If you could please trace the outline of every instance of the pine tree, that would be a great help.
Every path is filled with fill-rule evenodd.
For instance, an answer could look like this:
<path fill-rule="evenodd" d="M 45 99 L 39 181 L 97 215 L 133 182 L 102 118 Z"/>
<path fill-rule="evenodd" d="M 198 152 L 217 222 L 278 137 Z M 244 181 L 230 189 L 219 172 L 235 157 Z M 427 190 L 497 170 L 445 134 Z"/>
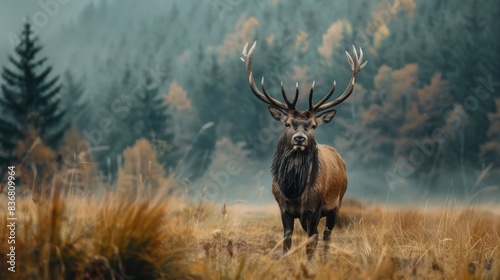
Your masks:
<path fill-rule="evenodd" d="M 218 123 L 221 118 L 223 118 L 223 113 L 222 108 L 228 109 L 226 105 L 229 100 L 223 96 L 228 94 L 225 82 L 227 79 L 227 75 L 224 70 L 220 65 L 215 56 L 212 55 L 211 62 L 205 72 L 203 83 L 197 98 L 193 100 L 200 110 L 199 113 L 199 117 L 204 121 L 211 121 Z"/>
<path fill-rule="evenodd" d="M 114 80 L 102 102 L 104 106 L 99 109 L 103 111 L 98 114 L 99 118 L 94 121 L 94 127 L 99 127 L 102 122 L 108 123 L 109 128 L 103 131 L 101 141 L 91 144 L 107 148 L 105 152 L 100 152 L 95 154 L 101 172 L 108 182 L 114 181 L 117 177 L 117 172 L 119 167 L 122 163 L 122 154 L 126 147 L 130 147 L 134 145 L 135 141 L 135 133 L 131 128 L 129 123 L 130 117 L 134 112 L 137 101 L 134 90 L 137 83 L 128 64 L 123 68 L 118 68 L 115 70 L 124 74 Z"/>
<path fill-rule="evenodd" d="M 480 5 L 473 3 L 464 12 L 463 18 L 464 22 L 460 29 L 456 31 L 461 33 L 457 41 L 455 49 L 450 60 L 459 61 L 456 66 L 454 71 L 450 73 L 448 80 L 450 81 L 451 91 L 455 102 L 460 103 L 465 110 L 466 120 L 462 126 L 454 132 L 460 134 L 456 138 L 458 142 L 456 146 L 450 146 L 450 170 L 454 171 L 460 169 L 462 178 L 461 183 L 464 189 L 469 189 L 474 183 L 475 172 L 480 168 L 480 146 L 487 141 L 487 133 L 490 123 L 488 117 L 488 113 L 496 111 L 495 104 L 491 98 L 482 100 L 475 97 L 474 91 L 478 84 L 477 78 L 491 73 L 487 69 L 491 64 L 488 60 L 487 53 L 496 51 L 491 48 L 491 38 L 487 37 L 485 33 L 487 24 L 483 16 L 484 11 L 482 11 Z M 463 34 L 468 34 L 468 36 L 463 36 Z"/>
<path fill-rule="evenodd" d="M 127 123 L 131 125 L 135 140 L 142 138 L 147 139 L 152 145 L 158 157 L 159 163 L 163 165 L 167 168 L 173 166 L 173 160 L 169 157 L 169 153 L 173 148 L 173 141 L 174 137 L 172 120 L 168 112 L 168 107 L 160 93 L 158 81 L 154 81 L 150 74 L 145 74 L 143 79 L 142 94 L 138 96 L 136 105 L 129 115 Z"/>
<path fill-rule="evenodd" d="M 204 78 L 202 85 L 193 101 L 198 110 L 198 119 L 201 121 L 194 126 L 197 128 L 201 128 L 196 135 L 189 149 L 183 157 L 182 164 L 189 167 L 190 172 L 189 179 L 191 180 L 196 179 L 202 176 L 211 162 L 211 157 L 215 148 L 215 144 L 217 136 L 217 132 L 215 128 L 222 128 L 220 123 L 225 117 L 231 101 L 229 97 L 225 98 L 224 95 L 229 93 L 224 83 L 227 80 L 225 71 L 220 66 L 215 56 L 212 55 L 211 62 L 205 72 Z M 203 129 L 208 123 L 213 123 L 208 129 Z"/>
<path fill-rule="evenodd" d="M 67 114 L 66 119 L 67 122 L 76 124 L 80 130 L 85 128 L 88 124 L 90 120 L 90 116 L 88 115 L 87 104 L 83 99 L 83 96 L 85 92 L 82 82 L 75 79 L 74 75 L 68 71 L 64 75 L 64 79 L 62 91 L 63 93 L 62 98 L 64 105 L 64 107 L 69 114 Z"/>
<path fill-rule="evenodd" d="M 13 64 L 12 68 L 3 67 L 2 72 L 3 83 L 1 87 L 1 93 L 0 104 L 5 113 L 0 123 L 0 144 L 2 151 L 1 165 L 18 161 L 25 151 L 13 152 L 20 142 L 24 142 L 23 146 L 28 149 L 33 143 L 29 143 L 24 140 L 32 139 L 33 133 L 39 136 L 44 143 L 53 148 L 57 146 L 63 135 L 66 127 L 62 122 L 65 115 L 65 110 L 61 109 L 59 95 L 61 88 L 58 82 L 58 77 L 49 78 L 52 71 L 52 66 L 45 66 L 48 58 L 37 58 L 42 48 L 32 30 L 30 23 L 26 23 L 22 32 L 21 41 L 15 49 L 15 56 L 9 56 L 9 61 Z M 30 130 L 31 137 L 27 137 Z"/>
<path fill-rule="evenodd" d="M 187 179 L 191 180 L 195 180 L 201 177 L 206 171 L 208 167 L 212 161 L 212 156 L 215 149 L 216 139 L 217 139 L 216 128 L 213 122 L 208 122 L 199 129 L 198 133 L 194 137 L 191 144 L 190 148 L 182 158 L 181 163 L 183 165 L 182 170 L 187 170 L 188 174 L 186 174 Z"/>
<path fill-rule="evenodd" d="M 261 72 L 265 75 L 265 79 L 279 88 L 279 82 L 285 78 L 288 70 L 289 72 L 292 59 L 289 54 L 293 45 L 294 39 L 289 27 L 285 22 L 283 29 L 279 32 L 272 45 L 264 44 L 264 42 L 260 43 L 259 48 L 259 58 L 255 59 L 253 68 L 256 72 L 253 77 L 259 82 L 262 75 L 256 75 Z"/>

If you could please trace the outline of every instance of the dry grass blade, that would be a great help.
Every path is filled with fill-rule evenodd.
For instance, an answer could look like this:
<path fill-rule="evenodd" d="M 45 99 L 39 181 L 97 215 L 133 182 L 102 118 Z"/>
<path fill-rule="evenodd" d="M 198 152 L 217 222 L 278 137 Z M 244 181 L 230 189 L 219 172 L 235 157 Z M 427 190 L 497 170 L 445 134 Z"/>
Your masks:
<path fill-rule="evenodd" d="M 308 244 L 314 241 L 317 237 L 318 236 L 311 236 L 306 240 L 301 243 L 297 246 L 289 251 L 285 254 L 283 255 L 281 259 L 285 259 L 296 253 L 298 251 L 304 247 Z"/>
<path fill-rule="evenodd" d="M 277 249 L 282 245 L 285 239 L 286 238 L 282 238 L 279 242 L 277 242 L 275 246 L 269 251 L 268 256 L 271 256 L 275 251 Z"/>

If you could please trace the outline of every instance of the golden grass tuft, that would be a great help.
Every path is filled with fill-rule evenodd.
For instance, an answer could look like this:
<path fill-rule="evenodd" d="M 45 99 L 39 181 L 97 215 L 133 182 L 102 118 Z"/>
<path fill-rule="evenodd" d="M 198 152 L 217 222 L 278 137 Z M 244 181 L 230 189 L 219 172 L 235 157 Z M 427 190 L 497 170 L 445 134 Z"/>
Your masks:
<path fill-rule="evenodd" d="M 192 228 L 181 220 L 168 214 L 170 198 L 160 202 L 155 202 L 142 198 L 134 200 L 110 194 L 100 198 L 91 196 L 79 197 L 54 194 L 51 199 L 47 199 L 36 204 L 29 198 L 17 198 L 16 257 L 16 272 L 12 273 L 7 270 L 7 261 L 3 253 L 0 274 L 0 279 L 125 279 L 129 276 L 138 279 L 165 279 L 186 274 L 180 265 L 186 257 L 185 249 L 192 240 Z M 7 214 L 2 208 L 0 212 L 2 217 L 0 235 L 3 240 L 7 240 L 8 234 L 6 223 Z M 2 252 L 8 252 L 8 242 L 1 242 L 0 248 Z"/>

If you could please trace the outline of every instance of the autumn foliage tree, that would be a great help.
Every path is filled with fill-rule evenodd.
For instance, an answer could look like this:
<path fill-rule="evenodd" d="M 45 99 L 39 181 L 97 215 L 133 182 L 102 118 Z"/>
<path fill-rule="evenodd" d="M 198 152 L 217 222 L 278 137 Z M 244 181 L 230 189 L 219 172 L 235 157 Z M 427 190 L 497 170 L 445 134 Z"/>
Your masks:
<path fill-rule="evenodd" d="M 157 158 L 157 153 L 154 148 L 147 139 L 141 138 L 131 147 L 125 149 L 124 154 L 124 165 L 120 168 L 118 176 L 118 186 L 120 187 L 120 191 L 128 192 L 134 195 L 134 197 L 143 194 L 147 194 L 152 195 L 153 191 L 158 189 L 166 184 L 165 173 L 162 164 L 160 164 Z"/>
<path fill-rule="evenodd" d="M 436 73 L 429 84 L 418 86 L 418 66 L 414 64 L 407 64 L 403 68 L 395 70 L 385 65 L 381 66 L 374 78 L 374 89 L 369 92 L 359 87 L 354 94 L 360 95 L 351 101 L 356 109 L 351 111 L 351 115 L 360 112 L 359 117 L 355 116 L 351 120 L 341 119 L 339 123 L 346 132 L 336 142 L 338 148 L 346 151 L 346 158 L 352 163 L 354 169 L 361 169 L 364 174 L 372 177 L 371 185 L 366 187 L 376 192 L 388 187 L 392 188 L 399 180 L 411 181 L 419 185 L 424 190 L 435 181 L 438 171 L 443 169 L 447 163 L 444 159 L 443 149 L 446 149 L 441 140 L 435 141 L 435 131 L 440 131 L 444 134 L 445 121 L 442 116 L 443 104 L 451 104 L 451 97 L 449 93 L 447 82 L 443 80 L 440 73 Z"/>

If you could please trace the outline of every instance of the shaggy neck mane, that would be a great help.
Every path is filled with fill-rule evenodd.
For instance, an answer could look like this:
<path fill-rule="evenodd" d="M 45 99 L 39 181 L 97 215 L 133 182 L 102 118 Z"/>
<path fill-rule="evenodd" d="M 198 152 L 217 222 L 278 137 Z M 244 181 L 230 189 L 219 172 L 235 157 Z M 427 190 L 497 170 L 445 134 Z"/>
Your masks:
<path fill-rule="evenodd" d="M 275 179 L 279 186 L 281 191 L 286 198 L 291 199 L 296 199 L 300 197 L 306 188 L 312 186 L 316 181 L 319 163 L 318 156 L 318 149 L 315 141 L 313 139 L 303 151 L 297 150 L 293 150 L 293 147 L 284 133 L 280 138 L 277 144 L 276 151 L 273 158 L 272 171 L 273 178 Z"/>

